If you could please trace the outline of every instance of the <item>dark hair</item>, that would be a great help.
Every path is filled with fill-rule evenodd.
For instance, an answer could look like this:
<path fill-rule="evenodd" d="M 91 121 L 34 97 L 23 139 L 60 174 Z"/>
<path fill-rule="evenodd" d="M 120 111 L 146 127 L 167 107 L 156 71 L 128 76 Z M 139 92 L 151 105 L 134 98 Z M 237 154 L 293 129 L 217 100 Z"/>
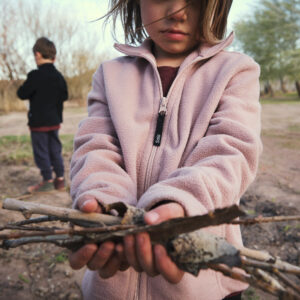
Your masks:
<path fill-rule="evenodd" d="M 214 45 L 224 38 L 226 30 L 228 16 L 233 0 L 186 0 L 188 6 L 191 2 L 199 7 L 200 11 L 199 22 L 199 29 L 198 33 L 199 37 L 199 41 L 204 41 Z M 112 18 L 114 33 L 117 18 L 120 17 L 122 25 L 124 30 L 126 42 L 133 43 L 141 42 L 148 36 L 143 26 L 141 17 L 139 1 L 137 0 L 110 0 L 110 11 L 104 16 L 107 22 L 109 18 Z"/>
<path fill-rule="evenodd" d="M 50 59 L 54 60 L 56 56 L 56 48 L 54 43 L 45 37 L 42 37 L 37 39 L 32 49 L 34 54 L 37 52 L 41 53 L 42 57 L 45 59 Z"/>

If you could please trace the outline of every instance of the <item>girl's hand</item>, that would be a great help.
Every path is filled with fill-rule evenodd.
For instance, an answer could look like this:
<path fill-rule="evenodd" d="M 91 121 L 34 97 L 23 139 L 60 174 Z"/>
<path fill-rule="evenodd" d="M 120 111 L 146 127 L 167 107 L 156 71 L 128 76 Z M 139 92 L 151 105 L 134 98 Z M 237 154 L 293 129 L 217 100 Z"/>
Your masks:
<path fill-rule="evenodd" d="M 138 272 L 145 271 L 150 276 L 154 276 L 160 274 L 170 283 L 177 283 L 182 279 L 184 272 L 179 269 L 167 254 L 166 249 L 160 245 L 156 245 L 152 248 L 150 237 L 148 233 L 140 233 L 135 236 L 125 236 L 124 241 L 125 255 L 129 264 Z M 184 211 L 182 206 L 174 202 L 164 204 L 152 210 L 145 214 L 145 222 L 150 225 L 158 224 L 169 219 L 184 216 Z"/>
<path fill-rule="evenodd" d="M 119 269 L 124 270 L 129 267 L 126 263 L 123 246 L 120 244 L 116 245 L 112 242 L 105 242 L 98 247 L 96 244 L 88 244 L 82 247 L 75 252 L 70 253 L 69 258 L 69 262 L 71 267 L 76 270 L 81 268 L 86 265 L 91 270 L 99 270 L 99 275 L 103 278 L 107 278 L 113 276 Z M 79 209 L 83 212 L 89 213 L 92 212 L 96 212 L 101 213 L 101 208 L 98 203 L 95 199 L 87 199 L 78 203 Z"/>

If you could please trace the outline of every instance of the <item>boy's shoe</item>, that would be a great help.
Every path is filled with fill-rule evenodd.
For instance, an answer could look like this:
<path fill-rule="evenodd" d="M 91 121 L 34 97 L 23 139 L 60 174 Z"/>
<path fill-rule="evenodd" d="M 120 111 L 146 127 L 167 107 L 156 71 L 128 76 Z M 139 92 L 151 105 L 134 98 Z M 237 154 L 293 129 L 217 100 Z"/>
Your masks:
<path fill-rule="evenodd" d="M 55 189 L 60 190 L 60 191 L 65 190 L 65 179 L 63 178 L 55 178 L 54 181 L 54 185 Z"/>
<path fill-rule="evenodd" d="M 27 190 L 29 193 L 40 192 L 44 192 L 49 191 L 54 189 L 53 182 L 54 181 L 48 182 L 50 181 L 43 181 L 36 185 L 29 186 L 27 189 Z"/>

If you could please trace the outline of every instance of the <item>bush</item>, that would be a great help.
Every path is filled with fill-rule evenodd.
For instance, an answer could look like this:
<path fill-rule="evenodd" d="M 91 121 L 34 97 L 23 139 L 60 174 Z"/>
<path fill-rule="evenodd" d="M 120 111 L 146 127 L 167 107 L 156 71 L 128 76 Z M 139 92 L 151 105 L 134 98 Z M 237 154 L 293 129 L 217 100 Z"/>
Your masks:
<path fill-rule="evenodd" d="M 0 112 L 5 113 L 12 111 L 22 111 L 26 110 L 26 106 L 27 102 L 21 101 L 18 98 L 16 94 L 18 88 L 21 84 L 21 80 L 12 81 L 4 80 L 0 80 Z"/>

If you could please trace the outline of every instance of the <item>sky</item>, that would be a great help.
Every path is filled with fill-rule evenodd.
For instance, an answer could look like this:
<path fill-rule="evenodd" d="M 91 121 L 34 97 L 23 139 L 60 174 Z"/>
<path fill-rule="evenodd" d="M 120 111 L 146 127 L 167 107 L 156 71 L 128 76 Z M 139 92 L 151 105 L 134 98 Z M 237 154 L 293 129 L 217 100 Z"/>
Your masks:
<path fill-rule="evenodd" d="M 84 0 L 86 1 L 78 0 L 59 0 L 62 2 L 70 2 L 71 6 L 76 13 L 81 19 L 83 26 L 85 26 L 90 30 L 97 30 L 99 33 L 99 44 L 104 52 L 111 52 L 112 54 L 116 53 L 113 49 L 114 40 L 111 36 L 110 29 L 109 25 L 103 32 L 102 27 L 102 22 L 91 22 L 89 21 L 94 20 L 104 15 L 107 10 L 108 6 L 108 0 Z M 232 30 L 234 23 L 244 18 L 252 12 L 255 5 L 259 4 L 260 0 L 234 0 L 232 6 L 229 17 L 228 22 L 228 32 L 229 34 Z M 121 34 L 116 36 L 120 42 L 123 42 Z"/>

